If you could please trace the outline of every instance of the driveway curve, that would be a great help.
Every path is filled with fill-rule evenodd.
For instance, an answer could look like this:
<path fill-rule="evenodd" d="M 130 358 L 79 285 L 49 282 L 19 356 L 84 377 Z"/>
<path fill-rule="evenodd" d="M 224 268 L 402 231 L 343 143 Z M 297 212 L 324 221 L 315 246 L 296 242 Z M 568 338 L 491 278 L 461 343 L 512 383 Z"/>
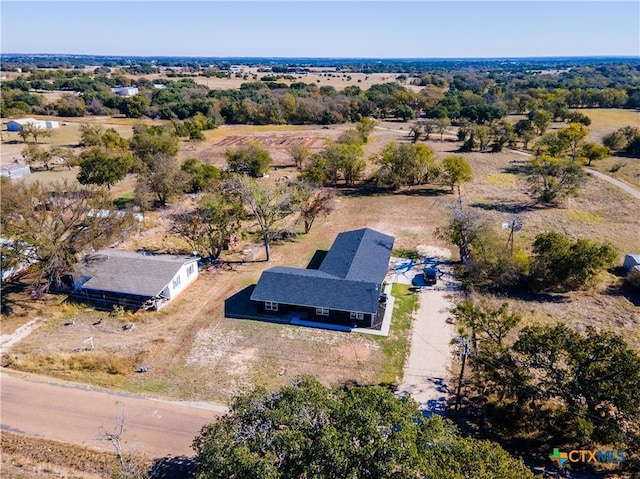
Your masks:
<path fill-rule="evenodd" d="M 591 175 L 597 178 L 601 179 L 614 185 L 638 199 L 640 199 L 640 191 L 633 187 L 617 179 L 605 174 L 590 168 L 585 168 L 585 170 Z M 523 156 L 531 157 L 533 155 L 529 153 L 517 150 L 504 148 L 506 151 Z"/>

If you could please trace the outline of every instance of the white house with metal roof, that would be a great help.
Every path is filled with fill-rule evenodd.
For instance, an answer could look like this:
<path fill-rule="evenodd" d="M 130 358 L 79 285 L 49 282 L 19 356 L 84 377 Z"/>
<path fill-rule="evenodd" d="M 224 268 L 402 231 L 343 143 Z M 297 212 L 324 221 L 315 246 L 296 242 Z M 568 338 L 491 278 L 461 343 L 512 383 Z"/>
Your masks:
<path fill-rule="evenodd" d="M 198 258 L 194 256 L 160 255 L 113 249 L 109 249 L 86 255 L 73 275 L 74 296 L 101 303 L 107 306 L 120 305 L 136 309 L 143 307 L 150 309 L 159 309 L 175 298 L 198 278 Z"/>

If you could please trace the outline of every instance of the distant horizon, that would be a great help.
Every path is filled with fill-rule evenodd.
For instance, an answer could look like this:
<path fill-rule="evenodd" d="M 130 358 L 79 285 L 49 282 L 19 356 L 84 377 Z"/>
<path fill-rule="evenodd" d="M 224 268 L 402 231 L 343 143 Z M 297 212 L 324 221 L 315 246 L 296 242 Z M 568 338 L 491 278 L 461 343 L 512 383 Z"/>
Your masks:
<path fill-rule="evenodd" d="M 640 55 L 569 55 L 547 56 L 501 56 L 493 57 L 489 56 L 479 57 L 364 57 L 317 56 L 235 56 L 203 55 L 142 55 L 120 54 L 62 53 L 28 52 L 30 53 L 2 52 L 0 57 L 91 57 L 116 58 L 181 59 L 246 59 L 257 60 L 261 59 L 268 60 L 397 60 L 401 61 L 450 60 L 536 60 L 591 59 L 636 59 L 640 62 Z"/>
<path fill-rule="evenodd" d="M 376 1 L 119 1 L 31 1 L 1 0 L 1 49 L 19 54 L 38 52 L 45 54 L 101 56 L 222 58 L 261 58 L 478 59 L 597 57 L 640 57 L 640 2 L 634 1 Z"/>

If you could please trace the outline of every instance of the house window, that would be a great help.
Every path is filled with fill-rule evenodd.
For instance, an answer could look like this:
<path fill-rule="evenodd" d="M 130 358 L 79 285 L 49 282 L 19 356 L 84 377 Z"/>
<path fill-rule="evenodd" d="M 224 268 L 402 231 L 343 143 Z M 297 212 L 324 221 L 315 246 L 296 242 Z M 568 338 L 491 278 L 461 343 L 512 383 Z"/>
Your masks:
<path fill-rule="evenodd" d="M 181 279 L 179 275 L 173 279 L 173 283 L 172 284 L 174 289 L 175 289 L 180 285 L 181 281 Z"/>
<path fill-rule="evenodd" d="M 350 314 L 350 318 L 352 319 L 359 320 L 363 320 L 364 318 L 364 313 L 360 312 L 351 312 Z"/>
<path fill-rule="evenodd" d="M 325 308 L 316 308 L 316 315 L 325 316 L 329 316 L 329 309 Z"/>
<path fill-rule="evenodd" d="M 193 264 L 188 267 L 186 273 L 188 278 L 190 276 L 194 273 L 194 268 L 195 266 Z"/>
<path fill-rule="evenodd" d="M 265 310 L 270 311 L 278 311 L 278 304 L 277 302 L 269 301 L 265 301 Z"/>

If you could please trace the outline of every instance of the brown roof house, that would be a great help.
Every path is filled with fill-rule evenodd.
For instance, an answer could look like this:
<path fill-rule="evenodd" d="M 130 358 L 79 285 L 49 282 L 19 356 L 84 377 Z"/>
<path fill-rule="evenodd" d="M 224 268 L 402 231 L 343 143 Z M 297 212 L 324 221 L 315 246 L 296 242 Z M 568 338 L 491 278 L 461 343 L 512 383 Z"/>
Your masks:
<path fill-rule="evenodd" d="M 198 277 L 198 258 L 194 256 L 160 255 L 113 249 L 108 249 L 89 254 L 77 266 L 72 278 L 74 292 L 73 297 L 78 300 L 86 300 L 110 309 L 118 305 L 133 309 L 145 308 L 158 310 L 177 296 Z"/>

